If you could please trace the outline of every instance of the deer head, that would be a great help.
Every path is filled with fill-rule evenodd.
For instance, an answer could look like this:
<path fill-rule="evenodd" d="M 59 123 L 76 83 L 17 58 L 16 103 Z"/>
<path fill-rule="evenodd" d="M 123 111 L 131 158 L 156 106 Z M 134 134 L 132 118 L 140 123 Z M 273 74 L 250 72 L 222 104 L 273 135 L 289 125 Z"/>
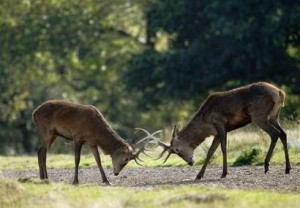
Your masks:
<path fill-rule="evenodd" d="M 167 151 L 168 153 L 168 154 L 163 163 L 164 163 L 167 161 L 171 154 L 176 154 L 182 158 L 184 160 L 191 166 L 194 164 L 194 158 L 193 156 L 196 145 L 190 143 L 182 137 L 180 137 L 179 132 L 179 130 L 175 124 L 172 135 L 171 145 L 169 145 L 165 144 L 155 137 L 152 139 L 154 140 L 158 143 L 157 144 L 163 147 L 163 151 L 162 151 L 157 159 L 161 158 Z"/>
<path fill-rule="evenodd" d="M 184 160 L 191 166 L 194 164 L 194 158 L 193 156 L 196 145 L 192 144 L 186 140 L 185 139 L 185 138 L 179 135 L 179 129 L 178 129 L 175 124 L 172 136 L 171 144 L 170 149 L 171 152 L 176 154 L 182 158 Z"/>
<path fill-rule="evenodd" d="M 146 152 L 144 151 L 150 151 L 146 147 L 149 142 L 151 142 L 151 138 L 155 137 L 155 134 L 159 133 L 160 131 L 155 132 L 152 134 L 148 133 L 147 131 L 143 129 L 137 128 L 138 130 L 142 130 L 145 132 L 147 132 L 147 136 L 143 138 L 136 143 L 135 146 L 136 147 L 133 147 L 128 144 L 126 147 L 127 148 L 121 148 L 116 151 L 111 155 L 113 166 L 113 172 L 116 177 L 127 164 L 129 161 L 134 160 L 137 164 L 143 166 L 138 161 L 143 162 L 139 157 L 141 153 L 142 153 L 148 156 Z M 138 145 L 139 144 L 143 142 L 144 144 L 139 149 L 138 151 L 134 152 L 134 148 L 135 150 Z"/>

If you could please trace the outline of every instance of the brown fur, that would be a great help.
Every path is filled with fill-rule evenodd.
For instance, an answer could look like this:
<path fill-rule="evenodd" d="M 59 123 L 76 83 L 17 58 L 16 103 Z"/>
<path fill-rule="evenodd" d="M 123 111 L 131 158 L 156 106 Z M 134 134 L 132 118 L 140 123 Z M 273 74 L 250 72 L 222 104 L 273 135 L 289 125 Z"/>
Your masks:
<path fill-rule="evenodd" d="M 284 131 L 278 123 L 278 118 L 280 107 L 284 105 L 285 95 L 284 91 L 271 84 L 264 82 L 258 82 L 224 92 L 216 92 L 209 95 L 193 118 L 189 122 L 178 134 L 178 139 L 186 141 L 186 143 L 195 147 L 204 141 L 206 137 L 213 135 L 215 138 L 204 165 L 197 177 L 197 179 L 202 178 L 208 161 L 214 152 L 220 142 L 223 154 L 223 177 L 225 177 L 227 173 L 226 145 L 227 139 L 227 132 L 237 129 L 251 123 L 255 123 L 259 126 L 271 136 L 272 142 L 265 161 L 265 172 L 268 172 L 269 161 L 278 137 L 281 139 L 284 147 L 286 159 L 286 173 L 289 173 L 290 168 L 286 140 L 286 135 Z"/>
<path fill-rule="evenodd" d="M 38 152 L 38 156 L 40 168 L 40 179 L 47 178 L 46 163 L 46 153 L 47 151 L 58 136 L 64 137 L 69 140 L 73 140 L 75 149 L 75 159 L 77 156 L 77 161 L 79 164 L 81 146 L 85 143 L 91 147 L 101 172 L 104 182 L 108 182 L 102 168 L 97 147 L 99 146 L 105 154 L 111 155 L 118 151 L 132 153 L 132 147 L 127 143 L 111 128 L 98 109 L 90 105 L 82 105 L 67 101 L 57 100 L 51 100 L 42 104 L 33 112 L 32 117 L 33 121 L 37 127 L 43 139 L 42 144 Z M 75 178 L 75 183 L 78 183 L 78 179 Z M 75 174 L 77 178 L 76 172 Z"/>
<path fill-rule="evenodd" d="M 43 135 L 49 133 L 69 139 L 77 139 L 90 145 L 97 145 L 103 150 L 105 154 L 112 154 L 116 149 L 121 148 L 125 150 L 131 148 L 109 125 L 98 109 L 90 105 L 84 105 L 76 104 L 68 101 L 52 100 L 44 103 L 35 110 L 32 115 L 34 123 L 36 124 L 39 130 Z M 55 138 L 51 142 L 46 140 L 48 150 L 49 149 Z"/>
<path fill-rule="evenodd" d="M 258 83 L 251 84 L 238 88 L 223 92 L 216 92 L 209 95 L 196 114 L 186 126 L 178 133 L 185 139 L 200 144 L 205 137 L 218 134 L 214 124 L 224 125 L 226 132 L 234 130 L 244 126 L 252 122 L 259 122 L 262 120 L 277 119 L 279 108 L 284 104 L 285 95 L 283 91 L 268 83 L 264 82 L 260 82 Z M 199 124 L 203 124 L 205 128 L 200 128 Z M 275 112 L 271 111 L 275 108 Z"/>

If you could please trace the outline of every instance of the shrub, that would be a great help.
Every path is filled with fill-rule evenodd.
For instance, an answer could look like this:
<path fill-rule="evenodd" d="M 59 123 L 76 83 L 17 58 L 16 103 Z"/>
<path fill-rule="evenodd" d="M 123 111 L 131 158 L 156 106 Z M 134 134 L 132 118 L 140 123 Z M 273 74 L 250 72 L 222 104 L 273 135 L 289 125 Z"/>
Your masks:
<path fill-rule="evenodd" d="M 237 158 L 233 164 L 233 166 L 234 166 L 251 165 L 258 162 L 259 158 L 259 156 L 262 152 L 262 150 L 258 148 L 253 148 L 250 150 L 243 151 L 241 155 Z"/>

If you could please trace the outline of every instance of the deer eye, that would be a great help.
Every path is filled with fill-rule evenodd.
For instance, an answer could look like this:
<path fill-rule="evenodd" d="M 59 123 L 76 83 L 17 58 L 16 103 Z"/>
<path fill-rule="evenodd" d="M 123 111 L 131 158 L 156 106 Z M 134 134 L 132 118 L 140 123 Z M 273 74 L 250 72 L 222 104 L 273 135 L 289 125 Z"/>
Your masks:
<path fill-rule="evenodd" d="M 175 151 L 177 153 L 179 153 L 180 152 L 178 148 L 176 148 Z"/>
<path fill-rule="evenodd" d="M 194 149 L 198 146 L 195 144 L 190 144 L 190 147 Z"/>
<path fill-rule="evenodd" d="M 129 158 L 125 158 L 125 162 L 128 162 L 129 160 Z"/>

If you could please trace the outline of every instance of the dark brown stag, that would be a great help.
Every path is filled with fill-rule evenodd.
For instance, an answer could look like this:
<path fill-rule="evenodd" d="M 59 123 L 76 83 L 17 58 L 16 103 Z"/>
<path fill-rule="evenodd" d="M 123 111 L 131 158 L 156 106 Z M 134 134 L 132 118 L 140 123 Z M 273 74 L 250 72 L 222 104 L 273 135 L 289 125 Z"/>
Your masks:
<path fill-rule="evenodd" d="M 200 179 L 203 177 L 207 164 L 220 143 L 223 157 L 223 172 L 221 178 L 226 177 L 227 173 L 227 152 L 226 148 L 227 140 L 227 132 L 240 128 L 250 123 L 254 123 L 271 136 L 271 143 L 265 159 L 265 173 L 268 173 L 270 159 L 277 141 L 279 137 L 283 145 L 285 155 L 286 165 L 285 173 L 288 174 L 291 168 L 289 160 L 289 156 L 287 146 L 287 137 L 285 132 L 280 125 L 278 120 L 280 108 L 284 105 L 285 95 L 284 91 L 271 84 L 264 82 L 258 82 L 224 92 L 217 92 L 210 95 L 204 102 L 196 114 L 180 132 L 175 125 L 170 146 L 164 144 L 158 140 L 156 141 L 165 148 L 160 157 L 168 150 L 169 154 L 164 161 L 166 161 L 172 152 L 178 155 L 190 165 L 194 164 L 193 154 L 196 147 L 202 143 L 208 136 L 214 136 L 211 146 L 208 152 L 207 157 L 196 179 Z"/>
<path fill-rule="evenodd" d="M 75 156 L 75 174 L 73 184 L 78 184 L 78 168 L 80 161 L 81 148 L 83 144 L 87 144 L 91 149 L 101 174 L 104 183 L 109 184 L 109 182 L 102 167 L 98 149 L 99 146 L 104 153 L 110 155 L 112 159 L 114 175 L 118 175 L 130 160 L 133 160 L 138 163 L 140 153 L 144 153 L 146 146 L 142 146 L 135 154 L 131 145 L 130 145 L 124 140 L 111 128 L 98 109 L 93 106 L 76 104 L 72 102 L 57 100 L 52 100 L 46 102 L 41 105 L 33 112 L 32 117 L 33 121 L 37 127 L 42 139 L 42 143 L 37 153 L 38 157 L 39 170 L 41 179 L 47 179 L 46 159 L 47 151 L 58 136 L 60 136 L 73 141 Z M 152 137 L 157 133 L 155 133 L 143 139 L 143 142 L 149 138 Z"/>

